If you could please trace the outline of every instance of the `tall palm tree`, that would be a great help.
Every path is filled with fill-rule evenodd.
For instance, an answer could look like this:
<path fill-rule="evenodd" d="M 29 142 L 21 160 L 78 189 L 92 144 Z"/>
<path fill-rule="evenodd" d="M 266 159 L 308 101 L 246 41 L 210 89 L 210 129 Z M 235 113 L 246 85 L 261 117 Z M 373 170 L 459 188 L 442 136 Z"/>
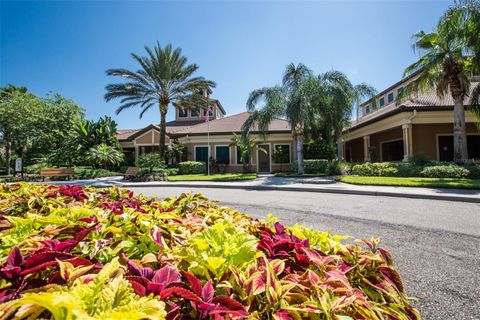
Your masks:
<path fill-rule="evenodd" d="M 136 72 L 123 69 L 110 69 L 105 72 L 110 76 L 118 76 L 128 80 L 126 82 L 106 85 L 105 100 L 120 99 L 120 106 L 116 109 L 117 114 L 132 107 L 141 107 L 140 119 L 151 107 L 158 105 L 160 113 L 160 141 L 159 148 L 161 156 L 165 156 L 166 116 L 170 105 L 176 108 L 199 108 L 208 106 L 211 102 L 204 93 L 215 87 L 215 83 L 200 77 L 192 77 L 199 67 L 195 64 L 188 64 L 186 57 L 182 56 L 181 48 L 173 49 L 170 43 L 162 48 L 158 41 L 153 50 L 146 46 L 147 57 L 142 57 L 132 52 L 131 57 L 140 65 L 140 69 Z"/>
<path fill-rule="evenodd" d="M 265 136 L 268 132 L 268 127 L 273 120 L 280 118 L 285 119 L 290 123 L 296 144 L 298 166 L 297 173 L 304 174 L 304 162 L 303 149 L 305 130 L 309 126 L 310 107 L 306 90 L 302 90 L 302 86 L 312 75 L 311 70 L 301 63 L 297 65 L 290 63 L 287 67 L 284 73 L 281 86 L 267 87 L 255 90 L 251 92 L 246 104 L 247 109 L 251 114 L 242 127 L 245 137 L 254 128 L 260 132 Z M 256 106 L 263 101 L 263 106 L 259 108 Z"/>
<path fill-rule="evenodd" d="M 419 60 L 406 68 L 403 76 L 408 76 L 418 72 L 418 76 L 406 86 L 400 98 L 407 96 L 413 93 L 420 92 L 431 89 L 436 89 L 436 93 L 440 98 L 450 94 L 454 102 L 453 123 L 454 147 L 454 162 L 463 163 L 468 159 L 466 133 L 464 100 L 470 93 L 470 78 L 473 72 L 478 71 L 479 66 L 478 59 L 478 51 L 479 47 L 478 32 L 473 34 L 475 28 L 480 31 L 478 16 L 480 18 L 478 1 L 464 1 L 465 7 L 460 3 L 451 8 L 440 20 L 435 30 L 429 34 L 419 30 L 413 37 L 414 41 L 413 48 L 421 54 Z M 480 91 L 477 86 L 476 93 L 477 106 Z"/>
<path fill-rule="evenodd" d="M 353 85 L 346 75 L 342 72 L 333 70 L 319 75 L 318 77 L 317 101 L 318 113 L 321 114 L 323 121 L 333 132 L 333 136 L 337 146 L 337 157 L 340 162 L 344 159 L 343 150 L 342 134 L 343 130 L 350 122 L 353 110 L 358 108 L 363 99 L 367 98 L 371 99 L 374 98 L 377 92 L 373 87 L 365 83 L 361 83 L 357 85 Z"/>

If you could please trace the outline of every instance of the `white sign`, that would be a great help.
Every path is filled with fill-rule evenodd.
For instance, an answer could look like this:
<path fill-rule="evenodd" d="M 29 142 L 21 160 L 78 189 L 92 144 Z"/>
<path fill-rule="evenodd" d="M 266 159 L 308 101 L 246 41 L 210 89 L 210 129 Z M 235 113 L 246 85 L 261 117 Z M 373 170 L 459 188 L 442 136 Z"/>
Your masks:
<path fill-rule="evenodd" d="M 22 160 L 21 158 L 17 158 L 15 161 L 15 172 L 19 172 L 18 173 L 22 172 Z"/>

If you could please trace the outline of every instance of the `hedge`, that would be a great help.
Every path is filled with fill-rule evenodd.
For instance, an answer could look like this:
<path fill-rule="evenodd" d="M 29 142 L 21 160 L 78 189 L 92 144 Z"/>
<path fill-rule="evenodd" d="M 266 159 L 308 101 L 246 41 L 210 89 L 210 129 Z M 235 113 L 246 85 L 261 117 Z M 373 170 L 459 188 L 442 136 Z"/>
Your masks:
<path fill-rule="evenodd" d="M 185 161 L 187 162 L 181 162 L 177 164 L 178 170 L 179 168 L 178 174 L 198 174 L 205 173 L 206 171 L 206 164 L 203 162 L 189 161 Z"/>
<path fill-rule="evenodd" d="M 370 163 L 366 163 L 354 165 L 352 169 L 352 174 L 363 176 L 373 176 L 396 177 L 421 177 L 444 178 L 478 178 L 480 171 L 478 164 L 471 164 L 463 167 L 453 164 L 443 164 L 422 166 L 407 162 L 390 162 Z"/>
<path fill-rule="evenodd" d="M 328 172 L 329 165 L 329 161 L 325 159 L 308 159 L 304 160 L 304 172 L 306 173 L 310 173 L 327 174 Z M 293 167 L 294 171 L 298 171 L 298 162 L 296 159 L 293 164 Z"/>

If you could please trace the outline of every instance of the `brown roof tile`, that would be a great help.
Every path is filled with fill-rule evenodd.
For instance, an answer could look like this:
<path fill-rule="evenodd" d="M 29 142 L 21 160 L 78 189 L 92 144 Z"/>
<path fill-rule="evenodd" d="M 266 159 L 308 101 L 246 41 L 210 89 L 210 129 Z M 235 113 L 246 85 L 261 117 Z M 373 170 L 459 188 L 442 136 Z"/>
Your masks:
<path fill-rule="evenodd" d="M 365 125 L 381 119 L 388 115 L 407 110 L 420 109 L 426 110 L 447 109 L 453 108 L 454 103 L 450 94 L 448 94 L 443 97 L 439 98 L 435 90 L 433 89 L 428 91 L 412 95 L 411 97 L 399 102 L 395 101 L 387 105 L 365 115 L 351 122 L 351 127 L 347 130 L 351 130 Z M 473 89 L 479 82 L 471 82 L 470 93 L 471 93 Z M 470 97 L 466 96 L 463 104 L 468 105 L 470 102 Z"/>
<path fill-rule="evenodd" d="M 242 126 L 247 119 L 251 113 L 245 112 L 241 113 L 219 119 L 215 119 L 210 121 L 210 134 L 217 134 L 237 132 L 242 132 Z M 201 123 L 181 130 L 179 130 L 174 132 L 175 135 L 200 135 L 208 133 L 208 125 L 205 121 Z M 286 120 L 279 119 L 275 119 L 269 126 L 269 132 L 288 132 L 292 130 L 289 124 Z M 259 130 L 254 128 L 252 131 L 255 132 Z"/>

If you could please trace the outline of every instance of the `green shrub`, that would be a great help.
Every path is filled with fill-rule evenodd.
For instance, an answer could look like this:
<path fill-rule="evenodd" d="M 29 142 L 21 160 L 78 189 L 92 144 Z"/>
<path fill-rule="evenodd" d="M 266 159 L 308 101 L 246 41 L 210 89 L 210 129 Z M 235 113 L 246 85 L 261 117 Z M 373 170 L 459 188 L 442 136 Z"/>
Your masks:
<path fill-rule="evenodd" d="M 178 163 L 178 174 L 198 174 L 205 173 L 206 171 L 206 164 L 203 162 L 189 161 L 185 161 L 187 162 L 182 162 Z"/>
<path fill-rule="evenodd" d="M 42 163 L 39 163 L 27 166 L 24 167 L 24 173 L 29 174 L 37 174 L 44 168 L 48 167 L 46 163 L 40 162 Z"/>
<path fill-rule="evenodd" d="M 430 165 L 432 164 L 432 160 L 430 160 L 428 156 L 422 153 L 419 153 L 413 157 L 412 162 L 416 165 L 423 166 Z"/>
<path fill-rule="evenodd" d="M 326 159 L 331 160 L 336 158 L 336 145 L 328 144 L 325 140 L 321 139 L 316 139 L 318 140 L 313 140 L 305 144 L 304 145 L 304 158 L 308 160 L 313 159 L 313 160 L 318 159 Z"/>
<path fill-rule="evenodd" d="M 391 163 L 387 162 L 372 163 L 366 162 L 368 163 L 358 164 L 353 166 L 352 171 L 353 174 L 363 176 L 396 176 L 399 170 Z"/>
<path fill-rule="evenodd" d="M 149 169 L 150 173 L 151 171 L 152 173 L 154 168 L 161 168 L 165 167 L 165 163 L 164 159 L 159 153 L 154 152 L 150 153 L 147 153 L 140 156 L 139 157 L 136 162 L 137 166 L 141 168 L 145 168 Z"/>
<path fill-rule="evenodd" d="M 469 172 L 469 178 L 476 179 L 480 179 L 480 161 L 476 160 L 478 161 L 469 161 L 466 166 L 466 167 Z"/>
<path fill-rule="evenodd" d="M 456 165 L 450 164 L 452 165 L 433 166 L 425 167 L 421 172 L 422 176 L 433 178 L 466 178 L 470 173 L 468 169 Z"/>
<path fill-rule="evenodd" d="M 75 168 L 74 169 L 74 174 L 73 178 L 76 179 L 90 179 L 104 177 L 118 176 L 122 174 L 104 169 L 85 168 L 83 167 L 77 167 Z"/>
<path fill-rule="evenodd" d="M 304 172 L 307 173 L 326 174 L 328 173 L 329 165 L 329 161 L 325 159 L 306 159 L 308 160 L 304 160 Z M 298 161 L 295 160 L 293 164 L 294 171 L 297 171 L 298 165 Z"/>
<path fill-rule="evenodd" d="M 353 164 L 348 162 L 346 162 L 330 161 L 328 167 L 327 174 L 332 175 L 347 175 L 351 173 L 352 168 Z"/>
<path fill-rule="evenodd" d="M 421 172 L 424 167 L 423 166 L 408 162 L 396 162 L 391 164 L 398 170 L 395 176 L 400 177 L 417 177 L 421 176 Z"/>

